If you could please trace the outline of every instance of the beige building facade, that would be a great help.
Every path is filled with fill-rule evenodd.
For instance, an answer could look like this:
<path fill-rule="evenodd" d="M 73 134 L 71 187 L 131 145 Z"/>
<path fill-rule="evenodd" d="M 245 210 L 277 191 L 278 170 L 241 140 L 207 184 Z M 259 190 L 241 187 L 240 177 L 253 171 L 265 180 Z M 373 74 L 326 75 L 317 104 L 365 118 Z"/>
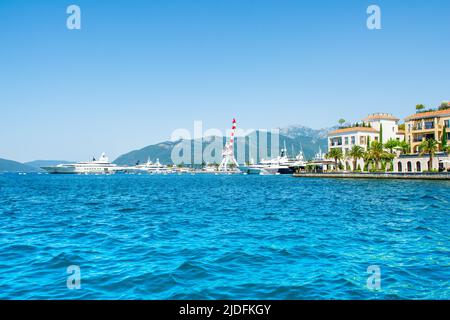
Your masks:
<path fill-rule="evenodd" d="M 406 141 L 411 145 L 411 153 L 419 153 L 419 145 L 426 140 L 432 138 L 440 143 L 442 140 L 445 126 L 446 130 L 447 138 L 450 144 L 450 109 L 445 110 L 440 110 L 420 113 L 414 114 L 405 118 Z M 443 150 L 441 144 L 439 146 L 439 150 Z"/>

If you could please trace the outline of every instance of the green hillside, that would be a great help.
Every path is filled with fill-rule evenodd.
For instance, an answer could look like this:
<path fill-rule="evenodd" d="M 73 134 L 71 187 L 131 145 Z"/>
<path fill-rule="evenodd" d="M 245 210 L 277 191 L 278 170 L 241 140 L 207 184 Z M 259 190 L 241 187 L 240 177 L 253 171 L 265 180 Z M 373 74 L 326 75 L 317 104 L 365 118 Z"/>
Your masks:
<path fill-rule="evenodd" d="M 155 162 L 157 158 L 162 164 L 172 164 L 171 155 L 174 146 L 180 142 L 166 142 L 148 146 L 141 149 L 129 152 L 118 157 L 114 162 L 119 165 L 134 165 L 139 161 L 140 163 L 145 162 L 149 159 Z M 279 144 L 280 149 L 282 148 L 285 142 L 287 150 L 289 156 L 292 157 L 296 156 L 302 147 L 306 159 L 311 159 L 318 152 L 320 147 L 325 152 L 327 148 L 327 139 L 323 137 L 305 136 L 300 135 L 287 137 L 289 136 L 280 135 Z M 246 162 L 250 160 L 248 155 L 251 148 L 259 148 L 258 139 L 253 136 L 250 140 L 249 136 L 236 138 L 235 149 L 236 158 L 239 159 L 239 153 L 236 146 L 245 138 Z M 225 144 L 226 139 L 222 137 L 212 137 L 202 142 L 202 150 L 205 150 L 206 147 L 213 142 L 210 139 L 218 139 L 222 140 L 222 145 Z M 190 139 L 192 159 L 193 159 L 194 141 Z M 268 138 L 268 148 L 270 151 L 270 138 Z M 259 161 L 262 159 L 254 158 L 255 161 Z"/>
<path fill-rule="evenodd" d="M 28 166 L 19 162 L 14 161 L 0 158 L 0 172 L 34 172 L 38 171 L 38 170 L 30 166 Z"/>

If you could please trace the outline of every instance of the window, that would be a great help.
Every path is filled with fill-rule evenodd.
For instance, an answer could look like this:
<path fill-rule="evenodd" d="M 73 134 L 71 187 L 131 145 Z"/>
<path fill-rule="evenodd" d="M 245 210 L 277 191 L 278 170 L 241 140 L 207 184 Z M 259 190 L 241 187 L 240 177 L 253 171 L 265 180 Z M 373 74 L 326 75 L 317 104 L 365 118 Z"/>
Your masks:
<path fill-rule="evenodd" d="M 448 128 L 450 127 L 450 120 L 446 120 L 444 121 L 444 125 L 447 129 Z"/>
<path fill-rule="evenodd" d="M 331 138 L 330 141 L 331 146 L 341 146 L 342 144 L 342 138 L 340 137 L 336 138 Z"/>
<path fill-rule="evenodd" d="M 351 143 L 353 146 L 356 142 L 356 140 L 355 136 L 352 136 L 351 139 Z"/>
<path fill-rule="evenodd" d="M 345 145 L 348 145 L 349 144 L 349 140 L 348 137 L 345 137 Z"/>
<path fill-rule="evenodd" d="M 434 127 L 434 122 L 432 121 L 428 121 L 424 123 L 425 125 L 425 129 L 433 129 Z"/>

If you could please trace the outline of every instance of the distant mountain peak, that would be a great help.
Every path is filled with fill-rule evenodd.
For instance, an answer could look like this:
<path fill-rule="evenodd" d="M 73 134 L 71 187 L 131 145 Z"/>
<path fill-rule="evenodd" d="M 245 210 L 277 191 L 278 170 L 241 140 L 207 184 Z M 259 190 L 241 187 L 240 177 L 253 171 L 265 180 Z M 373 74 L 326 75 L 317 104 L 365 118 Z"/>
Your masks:
<path fill-rule="evenodd" d="M 315 139 L 321 139 L 326 138 L 328 133 L 333 130 L 337 128 L 335 127 L 326 128 L 318 129 L 314 129 L 307 127 L 303 125 L 291 125 L 291 126 L 280 128 L 280 134 L 291 138 L 295 138 L 300 136 L 309 137 Z"/>

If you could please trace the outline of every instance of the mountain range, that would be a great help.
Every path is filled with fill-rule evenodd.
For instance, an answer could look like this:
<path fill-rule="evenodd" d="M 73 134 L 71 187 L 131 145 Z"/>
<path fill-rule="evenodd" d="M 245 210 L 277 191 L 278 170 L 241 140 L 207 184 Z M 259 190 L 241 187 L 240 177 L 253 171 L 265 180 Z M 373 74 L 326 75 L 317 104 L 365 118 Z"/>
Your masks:
<path fill-rule="evenodd" d="M 0 172 L 36 172 L 39 170 L 35 168 L 22 163 L 11 160 L 4 159 L 0 158 Z"/>
<path fill-rule="evenodd" d="M 318 130 L 296 125 L 280 129 L 279 142 L 279 151 L 286 146 L 288 156 L 294 157 L 302 150 L 306 159 L 312 159 L 319 150 L 326 152 L 327 148 L 327 133 L 336 128 L 327 128 Z M 119 165 L 132 165 L 138 162 L 141 163 L 148 160 L 154 161 L 158 158 L 161 163 L 168 164 L 172 164 L 171 154 L 173 149 L 180 141 L 167 141 L 158 144 L 147 146 L 141 149 L 131 151 L 118 157 L 114 162 Z M 239 159 L 239 151 L 237 146 L 244 138 L 245 152 L 245 162 L 250 161 L 249 156 L 249 149 L 256 147 L 259 151 L 258 139 L 252 138 L 248 135 L 244 137 L 236 137 L 235 148 L 234 152 L 237 159 Z M 193 154 L 194 146 L 196 142 L 202 145 L 202 151 L 215 139 L 222 139 L 222 145 L 224 145 L 227 139 L 226 137 L 208 137 L 200 141 L 191 140 L 186 143 L 191 144 L 191 154 Z M 270 149 L 270 138 L 268 138 L 268 144 L 267 148 Z M 261 131 L 257 131 L 253 134 L 261 134 Z M 254 161 L 259 161 L 261 160 L 258 156 Z"/>
<path fill-rule="evenodd" d="M 0 158 L 0 172 L 22 172 L 26 173 L 37 172 L 46 172 L 40 167 L 46 166 L 50 166 L 59 164 L 64 163 L 70 163 L 69 161 L 59 160 L 37 160 L 29 162 L 21 163 L 16 161 L 4 159 Z"/>
<path fill-rule="evenodd" d="M 280 128 L 279 145 L 280 151 L 286 145 L 288 156 L 294 157 L 302 150 L 306 159 L 311 159 L 320 149 L 325 153 L 327 149 L 327 133 L 335 128 L 312 129 L 301 125 L 293 125 L 285 128 Z M 173 149 L 179 142 L 167 141 L 147 146 L 141 149 L 131 151 L 117 157 L 114 163 L 120 165 L 133 165 L 139 162 L 145 162 L 149 159 L 155 162 L 157 158 L 162 164 L 172 164 L 171 154 Z M 64 163 L 68 163 L 71 161 L 57 160 L 39 160 L 23 163 L 0 158 L 0 172 L 42 172 L 41 166 L 49 166 Z M 245 162 L 250 161 L 248 151 L 252 148 L 259 148 L 259 141 L 248 135 L 244 137 L 237 137 L 235 147 L 235 156 L 239 159 L 239 151 L 236 147 L 243 139 L 246 153 Z M 191 140 L 186 142 L 191 144 L 191 154 L 193 154 L 193 148 L 195 143 L 201 144 L 204 151 L 214 139 L 220 139 L 223 146 L 228 139 L 225 137 L 208 137 L 200 141 Z M 260 161 L 260 157 L 255 157 L 253 161 Z M 268 138 L 268 144 L 267 148 L 270 149 L 270 138 Z M 261 134 L 261 131 L 256 131 L 255 134 Z"/>

